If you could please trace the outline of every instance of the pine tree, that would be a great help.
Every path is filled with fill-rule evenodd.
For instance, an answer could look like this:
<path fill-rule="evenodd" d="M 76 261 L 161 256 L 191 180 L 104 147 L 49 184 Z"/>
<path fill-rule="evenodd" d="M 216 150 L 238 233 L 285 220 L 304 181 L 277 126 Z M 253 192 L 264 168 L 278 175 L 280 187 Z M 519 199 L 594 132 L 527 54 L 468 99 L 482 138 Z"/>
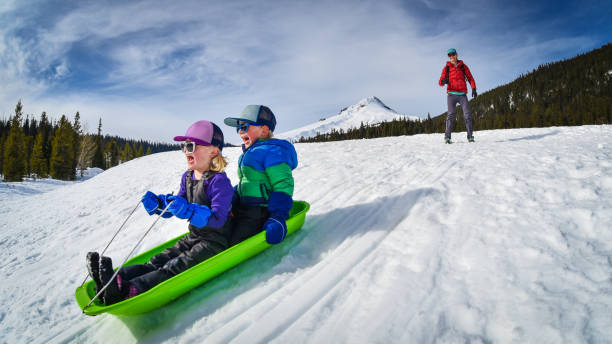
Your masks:
<path fill-rule="evenodd" d="M 30 130 L 30 122 L 29 115 L 26 115 L 26 118 L 23 125 L 23 131 L 25 136 L 27 136 L 31 135 Z"/>
<path fill-rule="evenodd" d="M 104 154 L 106 162 L 106 168 L 110 168 L 115 166 L 118 164 L 119 158 L 119 151 L 117 143 L 114 139 L 107 143 L 104 150 Z"/>
<path fill-rule="evenodd" d="M 135 158 L 142 157 L 144 155 L 143 148 L 142 144 L 138 144 L 137 147 L 135 142 L 134 144 L 134 152 L 135 150 L 134 156 Z"/>
<path fill-rule="evenodd" d="M 133 159 L 133 154 L 131 146 L 129 142 L 127 141 L 126 141 L 123 149 L 122 149 L 120 157 L 121 157 L 121 162 L 123 163 Z"/>
<path fill-rule="evenodd" d="M 100 117 L 99 122 L 98 129 L 96 139 L 96 147 L 95 152 L 93 157 L 92 166 L 104 169 L 105 165 L 103 150 L 102 131 L 102 122 Z"/>
<path fill-rule="evenodd" d="M 23 176 L 26 167 L 24 157 L 25 156 L 24 137 L 23 129 L 21 125 L 22 117 L 22 111 L 23 107 L 20 99 L 15 107 L 15 115 L 11 121 L 11 127 L 7 138 L 4 145 L 4 152 L 3 169 L 4 181 L 11 182 L 23 180 Z"/>
<path fill-rule="evenodd" d="M 74 132 L 72 126 L 64 115 L 60 119 L 59 127 L 55 134 L 52 144 L 52 151 L 50 165 L 50 174 L 54 179 L 67 180 L 74 180 L 76 176 L 73 167 L 73 159 L 75 155 L 73 143 L 74 143 Z"/>
<path fill-rule="evenodd" d="M 428 113 L 428 114 L 426 122 L 426 133 L 428 134 L 433 133 L 433 126 L 432 119 L 429 112 Z"/>
<path fill-rule="evenodd" d="M 36 122 L 33 117 L 30 121 L 29 115 L 26 115 L 26 119 L 23 126 L 24 140 L 25 154 L 24 159 L 25 169 L 24 174 L 28 177 L 31 173 L 30 161 L 33 149 L 34 141 L 36 133 Z"/>
<path fill-rule="evenodd" d="M 44 159 L 47 163 L 46 170 L 49 171 L 49 165 L 51 154 L 51 134 L 53 130 L 53 125 L 49 122 L 46 112 L 42 111 L 41 118 L 39 124 L 40 127 L 38 132 L 42 132 L 43 136 L 43 148 L 42 148 Z"/>
<path fill-rule="evenodd" d="M 4 151 L 4 144 L 5 140 L 4 136 L 0 134 L 0 174 L 2 173 L 3 169 Z"/>
<path fill-rule="evenodd" d="M 31 174 L 31 169 L 30 162 L 32 154 L 34 142 L 34 137 L 26 135 L 24 135 L 24 140 L 25 154 L 23 158 L 25 167 L 24 175 L 28 176 Z"/>
<path fill-rule="evenodd" d="M 80 113 L 77 111 L 75 115 L 74 121 L 72 126 L 74 133 L 73 147 L 75 155 L 73 160 L 75 165 L 73 167 L 76 171 L 77 167 L 80 169 L 80 176 L 83 177 L 83 170 L 89 166 L 79 166 L 79 162 L 83 162 L 87 159 L 82 159 L 81 155 L 81 144 L 83 133 L 82 127 L 80 121 Z"/>
<path fill-rule="evenodd" d="M 48 177 L 48 169 L 49 163 L 44 153 L 44 134 L 41 130 L 36 137 L 30 162 L 31 172 L 33 174 L 39 178 L 44 178 Z"/>

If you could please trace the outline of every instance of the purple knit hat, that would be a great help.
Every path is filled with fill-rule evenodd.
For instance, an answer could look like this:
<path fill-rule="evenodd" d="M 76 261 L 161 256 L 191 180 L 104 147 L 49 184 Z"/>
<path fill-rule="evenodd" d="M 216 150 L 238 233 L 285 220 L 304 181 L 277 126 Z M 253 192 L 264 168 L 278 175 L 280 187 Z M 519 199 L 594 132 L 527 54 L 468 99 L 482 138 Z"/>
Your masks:
<path fill-rule="evenodd" d="M 184 136 L 178 136 L 174 137 L 174 141 L 183 141 L 190 140 L 200 145 L 209 146 L 211 145 L 217 147 L 222 150 L 224 144 L 224 140 L 223 133 L 219 127 L 213 123 L 205 120 L 201 120 L 191 125 Z"/>

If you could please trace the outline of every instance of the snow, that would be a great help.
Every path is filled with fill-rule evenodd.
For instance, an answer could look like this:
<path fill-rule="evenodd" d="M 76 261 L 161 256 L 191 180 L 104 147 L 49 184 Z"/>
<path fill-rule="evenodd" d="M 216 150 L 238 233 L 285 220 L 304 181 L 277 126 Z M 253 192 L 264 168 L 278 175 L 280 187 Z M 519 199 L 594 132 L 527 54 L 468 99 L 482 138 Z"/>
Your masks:
<path fill-rule="evenodd" d="M 15 343 L 113 342 L 222 343 L 429 343 L 433 342 L 512 343 L 610 343 L 612 336 L 612 125 L 484 131 L 475 132 L 476 143 L 466 143 L 465 133 L 454 133 L 454 145 L 444 145 L 440 134 L 296 145 L 300 163 L 295 172 L 295 198 L 309 201 L 312 206 L 303 229 L 285 241 L 162 308 L 142 316 L 120 318 L 106 314 L 95 317 L 82 315 L 72 295 L 85 276 L 85 252 L 102 249 L 132 209 L 139 206 L 107 253 L 120 263 L 153 221 L 137 203 L 147 189 L 157 193 L 176 191 L 186 162 L 180 152 L 167 152 L 135 159 L 79 183 L 42 180 L 0 184 L 3 206 L 0 210 L 0 325 L 0 342 Z M 186 223 L 175 218 L 159 222 L 136 251 L 142 251 L 186 231 Z M 239 147 L 223 149 L 230 163 L 227 174 L 235 184 Z"/>
<path fill-rule="evenodd" d="M 302 136 L 306 138 L 315 136 L 318 134 L 330 133 L 334 129 L 338 130 L 342 129 L 346 132 L 350 128 L 359 128 L 361 124 L 375 124 L 396 119 L 408 118 L 412 120 L 420 120 L 420 118 L 415 116 L 408 116 L 399 114 L 394 110 L 385 105 L 379 98 L 372 96 L 363 99 L 351 106 L 341 110 L 339 114 L 321 120 L 315 123 L 296 129 L 282 133 L 276 134 L 275 132 L 275 137 L 280 138 L 287 139 L 294 142 L 299 140 Z"/>
<path fill-rule="evenodd" d="M 20 183 L 0 183 L 0 196 L 4 198 L 15 194 L 28 195 L 38 194 L 55 189 L 58 186 L 71 184 L 71 182 L 56 180 L 49 178 L 36 179 L 32 178 L 26 178 L 24 182 Z M 77 173 L 77 178 L 80 182 L 91 178 L 103 172 L 103 170 L 99 168 L 88 168 L 83 171 L 83 177 L 80 176 L 80 169 Z M 1 174 L 0 179 L 1 181 Z"/>

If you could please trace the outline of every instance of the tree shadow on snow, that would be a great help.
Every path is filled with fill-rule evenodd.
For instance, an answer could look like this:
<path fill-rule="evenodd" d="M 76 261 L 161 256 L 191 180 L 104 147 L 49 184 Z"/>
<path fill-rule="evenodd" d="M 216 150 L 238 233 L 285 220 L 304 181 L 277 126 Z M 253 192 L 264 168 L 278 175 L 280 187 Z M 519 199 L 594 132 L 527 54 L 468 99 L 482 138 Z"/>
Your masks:
<path fill-rule="evenodd" d="M 515 141 L 532 140 L 538 140 L 548 136 L 552 136 L 560 133 L 559 129 L 554 131 L 543 134 L 526 136 L 522 137 L 500 141 L 497 142 L 511 142 Z"/>
<path fill-rule="evenodd" d="M 402 195 L 379 198 L 371 202 L 333 209 L 328 212 L 315 215 L 307 215 L 303 228 L 287 238 L 283 244 L 271 248 L 193 290 L 167 305 L 144 315 L 118 318 L 126 325 L 137 340 L 145 342 L 167 340 L 183 333 L 193 326 L 200 328 L 199 332 L 213 331 L 250 308 L 250 305 L 260 302 L 261 295 L 247 296 L 243 305 L 234 305 L 226 308 L 223 314 L 217 314 L 210 318 L 216 312 L 250 290 L 265 283 L 275 276 L 282 274 L 290 274 L 313 266 L 320 262 L 327 252 L 332 251 L 349 238 L 363 235 L 371 231 L 383 231 L 389 233 L 408 216 L 412 208 L 424 197 L 435 196 L 440 191 L 430 188 L 414 189 Z M 211 326 L 207 326 L 207 321 L 215 321 Z"/>

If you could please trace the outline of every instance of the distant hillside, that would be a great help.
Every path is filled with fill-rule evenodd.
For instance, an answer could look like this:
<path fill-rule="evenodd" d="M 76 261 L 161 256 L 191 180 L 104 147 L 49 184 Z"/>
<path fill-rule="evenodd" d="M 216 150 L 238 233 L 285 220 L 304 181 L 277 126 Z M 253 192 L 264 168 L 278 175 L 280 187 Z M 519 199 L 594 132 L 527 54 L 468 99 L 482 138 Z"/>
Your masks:
<path fill-rule="evenodd" d="M 475 130 L 537 127 L 586 125 L 591 124 L 612 124 L 612 42 L 600 48 L 567 60 L 541 65 L 530 73 L 521 76 L 512 82 L 483 93 L 469 102 L 473 117 Z M 438 116 L 420 121 L 407 118 L 388 121 L 373 125 L 365 124 L 350 130 L 319 135 L 303 141 L 308 142 L 330 141 L 405 135 L 436 132 L 443 133 L 445 129 L 446 112 Z M 455 131 L 465 131 L 465 127 L 462 110 L 458 106 Z"/>

